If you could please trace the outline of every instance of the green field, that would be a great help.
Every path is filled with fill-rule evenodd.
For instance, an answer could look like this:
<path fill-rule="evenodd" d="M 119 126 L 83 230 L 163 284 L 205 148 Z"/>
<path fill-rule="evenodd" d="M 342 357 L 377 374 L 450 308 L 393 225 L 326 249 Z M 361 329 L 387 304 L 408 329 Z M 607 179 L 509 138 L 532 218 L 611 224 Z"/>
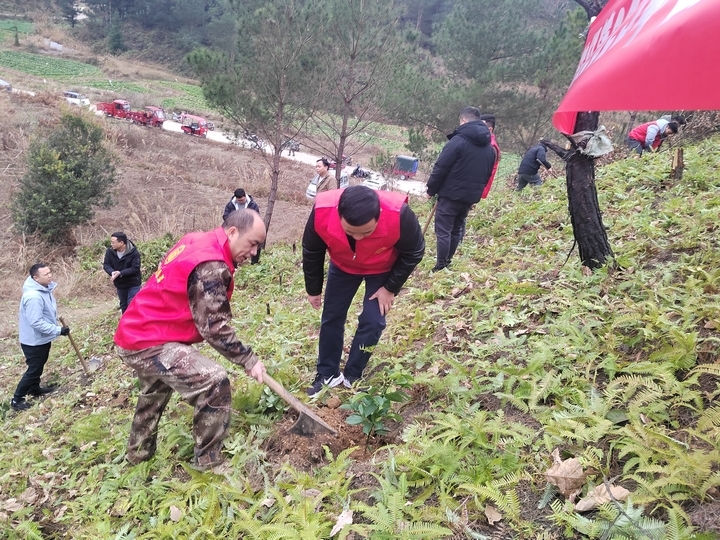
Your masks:
<path fill-rule="evenodd" d="M 118 92 L 133 92 L 141 94 L 152 92 L 149 88 L 132 82 L 121 81 L 105 79 L 98 79 L 100 80 L 92 79 L 94 80 L 85 81 L 83 84 L 88 87 L 103 90 L 112 90 Z"/>
<path fill-rule="evenodd" d="M 80 77 L 89 77 L 102 75 L 102 73 L 97 67 L 76 61 L 59 59 L 36 54 L 14 51 L 0 51 L 0 66 L 8 68 L 41 77 L 57 79 L 74 79 Z"/>
<path fill-rule="evenodd" d="M 20 35 L 24 34 L 26 35 L 34 33 L 34 27 L 32 23 L 25 21 L 6 20 L 0 20 L 0 42 L 2 42 L 9 38 L 14 38 L 16 30 Z"/>

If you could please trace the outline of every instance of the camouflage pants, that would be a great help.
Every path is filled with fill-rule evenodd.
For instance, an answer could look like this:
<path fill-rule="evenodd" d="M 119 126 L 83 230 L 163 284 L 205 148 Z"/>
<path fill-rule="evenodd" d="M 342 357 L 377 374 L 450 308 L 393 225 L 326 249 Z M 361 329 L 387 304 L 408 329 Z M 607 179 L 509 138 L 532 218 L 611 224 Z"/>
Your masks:
<path fill-rule="evenodd" d="M 158 425 L 162 414 L 169 401 L 173 391 L 177 391 L 187 402 L 194 406 L 193 429 L 195 462 L 200 469 L 210 468 L 222 461 L 220 451 L 229 426 L 231 398 L 230 383 L 224 368 L 200 354 L 195 348 L 178 343 L 169 343 L 152 349 L 153 354 L 147 355 L 150 350 L 140 351 L 130 351 L 122 349 L 118 351 L 124 363 L 136 371 L 140 384 L 140 393 L 135 414 L 132 422 L 127 450 L 127 460 L 134 464 L 150 459 L 155 454 Z"/>

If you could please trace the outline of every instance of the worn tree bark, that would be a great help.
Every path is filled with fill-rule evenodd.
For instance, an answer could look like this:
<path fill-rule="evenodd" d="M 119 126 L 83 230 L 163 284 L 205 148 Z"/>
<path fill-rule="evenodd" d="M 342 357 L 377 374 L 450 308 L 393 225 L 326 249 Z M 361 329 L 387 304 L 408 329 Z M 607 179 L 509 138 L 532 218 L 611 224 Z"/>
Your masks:
<path fill-rule="evenodd" d="M 600 210 L 595 181 L 594 159 L 578 151 L 579 147 L 571 141 L 572 148 L 567 150 L 545 139 L 543 143 L 566 161 L 566 186 L 568 197 L 568 203 L 574 237 L 578 246 L 581 264 L 591 269 L 601 268 L 613 255 L 602 219 L 602 214 Z M 575 133 L 582 131 L 595 131 L 598 126 L 599 112 L 584 112 L 578 114 L 574 129 Z"/>
<path fill-rule="evenodd" d="M 572 150 L 566 151 L 556 145 L 547 145 L 566 161 L 566 181 L 569 209 L 574 237 L 579 249 L 579 254 L 582 265 L 592 269 L 601 268 L 613 255 L 603 223 L 596 190 L 594 160 L 578 151 L 577 145 L 571 141 Z M 578 112 L 574 133 L 581 131 L 594 131 L 598 128 L 599 112 Z M 574 0 L 585 9 L 589 19 L 598 14 L 608 0 Z"/>

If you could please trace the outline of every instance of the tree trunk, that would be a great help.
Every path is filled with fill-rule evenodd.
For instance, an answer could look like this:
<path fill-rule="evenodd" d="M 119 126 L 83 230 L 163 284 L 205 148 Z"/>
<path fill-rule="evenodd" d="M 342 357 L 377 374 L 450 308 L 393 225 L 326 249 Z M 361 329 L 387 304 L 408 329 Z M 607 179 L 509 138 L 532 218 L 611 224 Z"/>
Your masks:
<path fill-rule="evenodd" d="M 594 172 L 594 159 L 578 152 L 571 152 L 567 158 L 566 175 L 566 181 L 570 213 L 574 236 L 578 245 L 580 258 L 582 265 L 592 269 L 600 268 L 613 255 L 603 223 L 597 195 Z M 599 112 L 580 112 L 577 116 L 574 133 L 585 130 L 594 131 L 598 128 Z"/>

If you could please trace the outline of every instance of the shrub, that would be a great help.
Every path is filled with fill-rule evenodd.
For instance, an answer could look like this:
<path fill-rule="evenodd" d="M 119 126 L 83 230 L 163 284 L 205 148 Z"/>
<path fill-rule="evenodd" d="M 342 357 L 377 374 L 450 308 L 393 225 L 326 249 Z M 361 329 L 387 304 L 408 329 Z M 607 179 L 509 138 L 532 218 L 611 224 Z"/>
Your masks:
<path fill-rule="evenodd" d="M 115 172 L 114 157 L 103 144 L 104 136 L 102 128 L 91 119 L 67 113 L 61 117 L 59 126 L 52 130 L 45 139 L 36 139 L 31 143 L 28 153 L 28 173 L 20 180 L 21 187 L 13 201 L 13 216 L 17 229 L 27 233 L 37 233 L 46 241 L 69 245 L 74 244 L 73 227 L 86 223 L 94 217 L 94 207 L 108 207 L 112 205 L 112 198 L 108 188 L 115 182 Z"/>

